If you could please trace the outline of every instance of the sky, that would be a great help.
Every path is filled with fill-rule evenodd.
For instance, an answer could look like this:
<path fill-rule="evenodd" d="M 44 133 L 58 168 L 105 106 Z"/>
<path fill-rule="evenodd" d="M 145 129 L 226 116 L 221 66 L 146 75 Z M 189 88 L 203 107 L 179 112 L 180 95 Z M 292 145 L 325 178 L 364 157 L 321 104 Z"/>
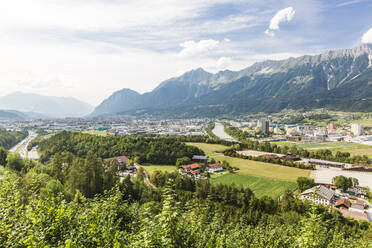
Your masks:
<path fill-rule="evenodd" d="M 163 81 L 172 77 L 178 76 L 189 70 L 201 67 L 211 72 L 228 69 L 233 70 L 240 70 L 254 63 L 268 59 L 283 59 L 309 54 L 316 54 L 334 49 L 352 48 L 363 43 L 372 43 L 372 0 L 177 0 L 2 0 L 0 4 L 0 96 L 16 91 L 28 92 L 55 96 L 71 96 L 96 106 L 115 91 L 125 88 L 130 88 L 141 93 L 150 91 Z"/>

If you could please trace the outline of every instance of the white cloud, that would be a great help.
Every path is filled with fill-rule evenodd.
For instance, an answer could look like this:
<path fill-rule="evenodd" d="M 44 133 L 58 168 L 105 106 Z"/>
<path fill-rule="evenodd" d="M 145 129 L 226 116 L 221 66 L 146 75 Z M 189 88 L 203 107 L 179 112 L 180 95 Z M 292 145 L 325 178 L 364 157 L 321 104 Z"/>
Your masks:
<path fill-rule="evenodd" d="M 216 40 L 210 39 L 206 40 L 201 40 L 198 42 L 192 41 L 194 40 L 184 42 L 179 45 L 183 48 L 179 53 L 178 56 L 182 58 L 197 55 L 203 54 L 218 47 L 220 43 L 221 42 Z"/>
<path fill-rule="evenodd" d="M 203 64 L 201 67 L 203 67 L 205 70 L 213 72 L 218 72 L 218 71 L 227 69 L 231 64 L 232 62 L 232 58 L 230 57 L 221 57 L 216 61 L 208 62 Z"/>
<path fill-rule="evenodd" d="M 336 6 L 340 7 L 347 6 L 355 4 L 362 3 L 370 0 L 350 0 L 352 1 L 347 1 L 339 4 Z"/>
<path fill-rule="evenodd" d="M 364 33 L 361 39 L 362 43 L 372 43 L 372 28 L 371 28 L 365 33 Z"/>
<path fill-rule="evenodd" d="M 295 12 L 296 11 L 292 8 L 294 7 L 288 7 L 278 11 L 270 21 L 270 23 L 269 28 L 264 33 L 270 36 L 274 36 L 274 30 L 279 30 L 281 22 L 288 22 L 292 20 L 294 16 Z"/>
<path fill-rule="evenodd" d="M 268 29 L 266 29 L 264 33 L 267 35 L 272 37 L 276 35 L 275 34 L 272 30 Z"/>

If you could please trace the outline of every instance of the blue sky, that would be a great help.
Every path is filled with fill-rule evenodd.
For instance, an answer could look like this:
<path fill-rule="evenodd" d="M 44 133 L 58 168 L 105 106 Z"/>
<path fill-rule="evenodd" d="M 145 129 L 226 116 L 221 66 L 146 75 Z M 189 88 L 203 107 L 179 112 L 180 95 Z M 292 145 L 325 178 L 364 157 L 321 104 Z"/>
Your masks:
<path fill-rule="evenodd" d="M 129 88 L 142 92 L 151 90 L 162 81 L 194 68 L 202 67 L 211 72 L 225 69 L 238 70 L 265 59 L 280 59 L 307 54 L 316 54 L 332 49 L 350 48 L 360 45 L 364 34 L 364 42 L 372 42 L 372 0 L 299 0 L 295 1 L 283 0 L 197 0 L 57 0 L 5 0 L 0 2 L 0 91 L 2 95 L 15 91 L 33 92 L 46 95 L 73 96 L 96 105 L 114 91 L 124 88 Z"/>

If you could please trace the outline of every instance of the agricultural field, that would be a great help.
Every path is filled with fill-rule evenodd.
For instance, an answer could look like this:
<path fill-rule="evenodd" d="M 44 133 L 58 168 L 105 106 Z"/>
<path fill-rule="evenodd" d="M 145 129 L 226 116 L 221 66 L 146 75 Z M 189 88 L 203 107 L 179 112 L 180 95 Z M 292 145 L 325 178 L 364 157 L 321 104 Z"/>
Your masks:
<path fill-rule="evenodd" d="M 372 156 L 372 146 L 354 143 L 346 142 L 327 142 L 323 143 L 314 143 L 298 144 L 297 147 L 306 149 L 310 150 L 315 149 L 328 149 L 335 153 L 338 151 L 344 152 L 348 152 L 352 155 L 365 155 Z"/>
<path fill-rule="evenodd" d="M 171 172 L 175 171 L 177 169 L 176 166 L 164 165 L 141 165 L 150 176 L 154 171 Z"/>
<path fill-rule="evenodd" d="M 188 145 L 197 147 L 204 151 L 205 154 L 209 156 L 217 155 L 216 153 L 222 152 L 230 147 L 218 144 L 214 144 L 200 143 L 187 142 L 189 143 L 185 143 Z"/>
<path fill-rule="evenodd" d="M 99 136 L 107 136 L 107 132 L 106 131 L 92 130 L 86 130 L 82 132 L 82 133 L 94 135 Z"/>
<path fill-rule="evenodd" d="M 258 177 L 262 177 L 288 181 L 295 182 L 297 178 L 301 176 L 308 177 L 310 174 L 310 170 L 307 170 L 289 167 L 273 164 L 255 161 L 248 160 L 237 158 L 223 156 L 213 157 L 217 161 L 221 161 L 225 160 L 232 166 L 240 169 L 236 173 L 241 174 L 248 175 Z"/>
<path fill-rule="evenodd" d="M 286 141 L 283 141 L 279 142 L 271 142 L 271 144 L 276 144 L 279 146 L 291 146 L 295 145 L 299 148 L 301 148 L 309 150 L 324 149 L 328 149 L 335 153 L 338 151 L 344 152 L 348 152 L 352 155 L 364 155 L 371 156 L 372 158 L 372 146 L 367 145 L 348 142 L 334 142 L 312 143 L 306 143 L 296 142 Z"/>
<path fill-rule="evenodd" d="M 284 193 L 287 189 L 292 190 L 296 188 L 296 181 L 299 176 L 309 177 L 311 170 L 306 170 L 267 163 L 255 161 L 246 160 L 238 158 L 227 157 L 220 154 L 215 154 L 215 151 L 226 149 L 226 146 L 201 143 L 191 143 L 191 144 L 200 148 L 208 155 L 213 154 L 212 158 L 218 161 L 227 161 L 231 166 L 239 168 L 235 173 L 224 173 L 223 175 L 217 174 L 212 175 L 212 182 L 228 184 L 234 183 L 244 187 L 248 187 L 258 196 L 268 195 L 269 196 L 276 197 Z"/>
<path fill-rule="evenodd" d="M 219 176 L 212 180 L 213 183 L 231 184 L 235 184 L 244 187 L 248 187 L 254 192 L 256 196 L 261 197 L 265 195 L 275 198 L 283 194 L 287 189 L 292 190 L 296 189 L 296 182 L 293 182 L 268 178 L 262 177 L 257 177 L 243 174 L 235 173 L 226 173 L 226 174 Z"/>

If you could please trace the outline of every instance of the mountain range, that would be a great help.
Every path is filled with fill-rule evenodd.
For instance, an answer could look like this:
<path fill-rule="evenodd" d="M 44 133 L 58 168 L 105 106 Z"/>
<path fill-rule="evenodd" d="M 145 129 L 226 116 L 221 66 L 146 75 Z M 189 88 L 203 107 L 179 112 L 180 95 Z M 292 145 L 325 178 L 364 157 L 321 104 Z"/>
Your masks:
<path fill-rule="evenodd" d="M 364 44 L 354 48 L 326 52 L 322 54 L 311 56 L 305 56 L 278 61 L 270 60 L 256 63 L 251 66 L 239 71 L 224 70 L 215 74 L 207 72 L 201 68 L 187 72 L 181 76 L 169 79 L 163 82 L 152 91 L 142 94 L 129 89 L 123 89 L 116 92 L 96 107 L 91 116 L 96 116 L 118 114 L 143 115 L 162 115 L 178 117 L 205 116 L 215 116 L 221 114 L 239 114 L 261 112 L 276 112 L 286 109 L 301 109 L 324 108 L 347 111 L 372 111 L 372 44 Z"/>
<path fill-rule="evenodd" d="M 36 94 L 16 92 L 0 97 L 0 118 L 7 119 L 21 119 L 57 117 L 59 118 L 68 117 L 79 117 L 87 115 L 92 112 L 93 108 L 92 106 L 88 104 L 71 97 L 63 97 L 45 96 Z"/>

